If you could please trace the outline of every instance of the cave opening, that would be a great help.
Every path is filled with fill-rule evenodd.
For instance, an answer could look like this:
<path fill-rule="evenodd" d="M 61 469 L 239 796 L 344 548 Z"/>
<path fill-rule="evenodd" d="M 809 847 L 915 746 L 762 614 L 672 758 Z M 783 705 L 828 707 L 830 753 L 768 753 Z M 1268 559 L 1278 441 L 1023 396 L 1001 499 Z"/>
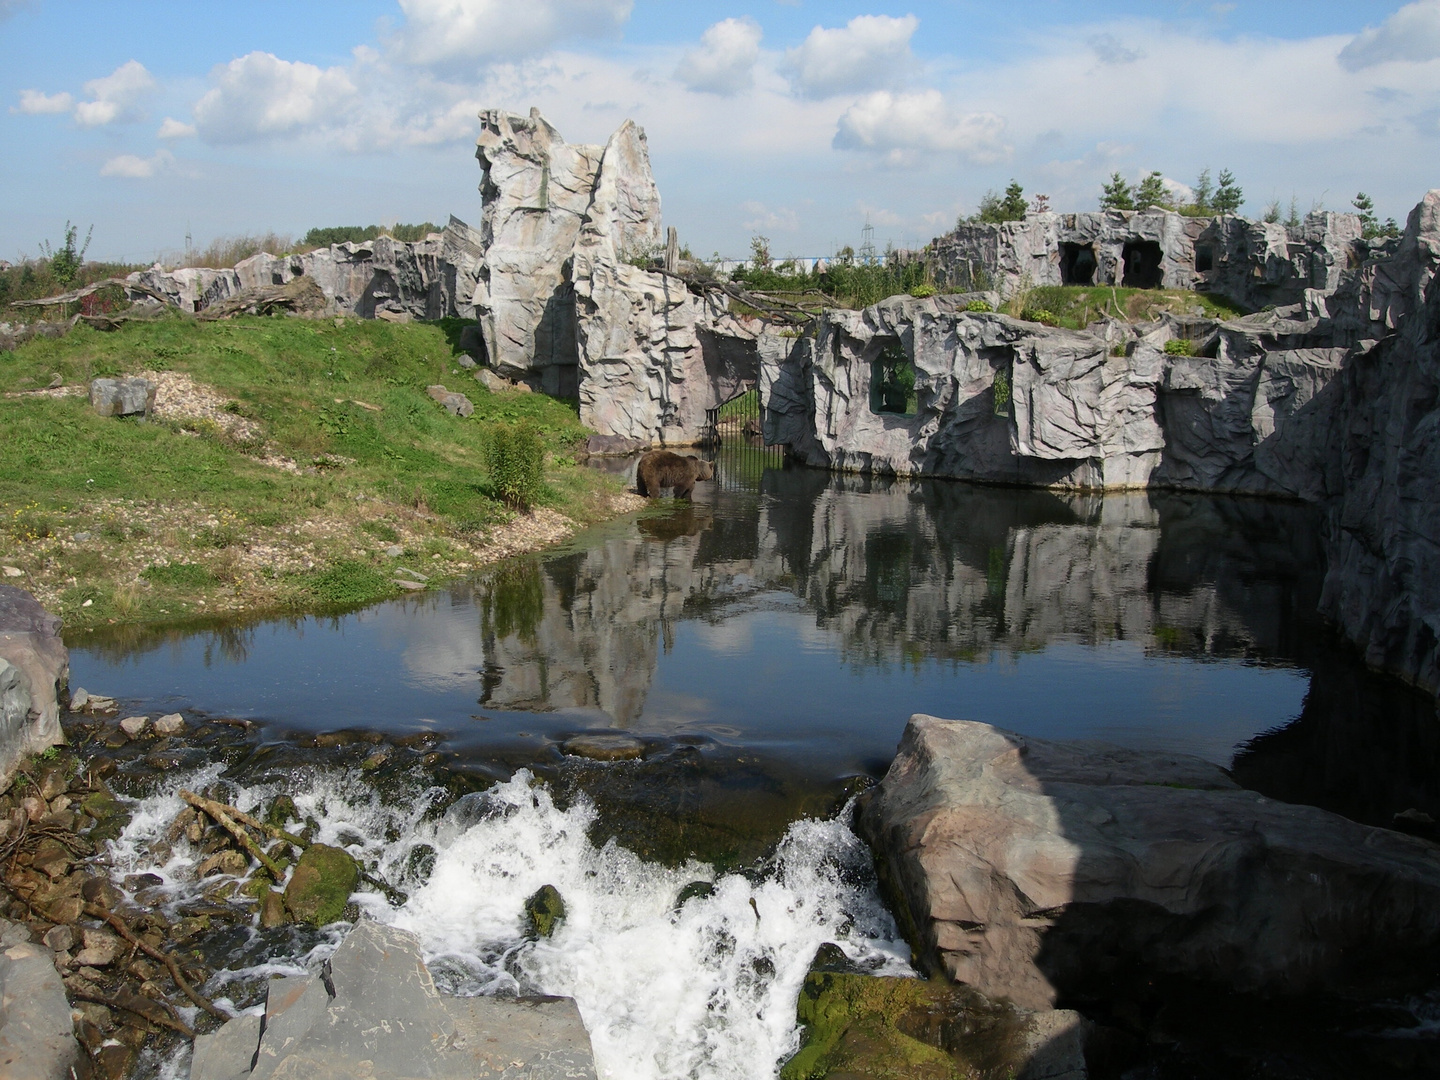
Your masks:
<path fill-rule="evenodd" d="M 1123 263 L 1124 267 L 1122 285 L 1128 288 L 1157 289 L 1163 286 L 1163 252 L 1158 242 L 1150 240 L 1132 240 L 1125 243 L 1123 249 Z"/>
<path fill-rule="evenodd" d="M 878 353 L 871 362 L 870 409 L 872 413 L 914 417 L 917 409 L 916 374 L 913 362 L 899 338 L 885 339 Z"/>
<path fill-rule="evenodd" d="M 1068 242 L 1061 242 L 1060 247 L 1060 268 L 1062 285 L 1088 286 L 1093 285 L 1098 264 L 1093 245 Z"/>
<path fill-rule="evenodd" d="M 1208 246 L 1197 246 L 1195 250 L 1195 268 L 1198 273 L 1205 273 L 1211 271 L 1214 266 L 1214 249 Z"/>

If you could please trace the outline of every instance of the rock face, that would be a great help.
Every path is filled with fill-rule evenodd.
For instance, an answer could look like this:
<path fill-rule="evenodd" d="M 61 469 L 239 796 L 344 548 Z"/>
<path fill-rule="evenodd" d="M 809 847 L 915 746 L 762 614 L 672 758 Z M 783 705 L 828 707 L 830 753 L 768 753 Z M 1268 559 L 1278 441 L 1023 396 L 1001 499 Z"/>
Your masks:
<path fill-rule="evenodd" d="M 589 1039 L 572 999 L 453 998 L 437 992 L 413 934 L 364 921 L 352 931 L 332 957 L 327 974 L 272 980 L 264 1018 L 244 1016 L 230 1021 L 215 1034 L 197 1037 L 190 1080 L 233 1080 L 237 1078 L 304 1080 L 346 1080 L 363 1075 L 401 1080 L 482 1080 L 525 1076 L 534 1080 L 593 1080 L 595 1074 Z"/>
<path fill-rule="evenodd" d="M 0 1074 L 10 1080 L 68 1080 L 81 1056 L 63 985 L 50 949 L 31 943 L 28 929 L 22 924 L 0 919 Z"/>
<path fill-rule="evenodd" d="M 186 311 L 198 312 L 262 287 L 285 285 L 304 276 L 318 284 L 332 312 L 367 318 L 400 315 L 432 320 L 448 316 L 471 317 L 482 256 L 479 233 L 453 215 L 443 231 L 411 244 L 383 236 L 370 241 L 334 245 L 308 253 L 282 256 L 261 253 L 240 262 L 232 269 L 183 268 L 169 271 L 157 266 L 126 278 L 131 300 L 139 301 L 159 296 Z"/>
<path fill-rule="evenodd" d="M 982 724 L 916 715 L 908 725 L 894 763 L 861 812 L 860 827 L 880 859 L 901 919 L 927 966 L 983 993 L 1035 1009 L 1138 970 L 1269 994 L 1373 988 L 1395 964 L 1440 946 L 1440 861 L 1431 842 L 1364 826 L 1315 808 L 1276 803 L 1240 788 L 1218 768 L 1199 759 L 1025 738 Z"/>
<path fill-rule="evenodd" d="M 157 388 L 155 383 L 140 377 L 100 378 L 91 381 L 89 393 L 91 405 L 99 416 L 137 416 L 148 417 L 154 406 Z"/>
<path fill-rule="evenodd" d="M 1028 214 L 1023 220 L 994 224 L 965 224 L 933 242 L 926 257 L 939 285 L 962 289 L 997 288 L 1008 297 L 1027 285 L 1109 285 L 1146 288 L 1196 289 L 1223 296 L 1248 309 L 1302 302 L 1308 291 L 1329 296 L 1342 286 L 1345 271 L 1358 267 L 1357 247 L 1363 230 L 1358 215 L 1312 212 L 1298 229 L 1235 217 L 1189 218 L 1167 211 Z"/>
<path fill-rule="evenodd" d="M 660 245 L 660 199 L 651 174 L 644 132 L 628 120 L 603 147 L 568 144 L 535 108 L 527 118 L 493 109 L 481 114 L 482 132 L 476 149 L 482 172 L 481 246 L 485 255 L 474 300 L 491 366 L 507 379 L 535 375 L 545 392 L 573 398 L 577 389 L 574 303 L 569 274 L 571 256 L 584 223 L 602 232 L 618 258 L 646 254 Z M 602 176 L 605 188 L 603 210 L 595 208 Z"/>
<path fill-rule="evenodd" d="M 0 585 L 0 792 L 6 791 L 21 758 L 64 742 L 59 720 L 59 695 L 68 683 L 68 652 L 60 637 L 61 620 L 45 611 L 30 593 L 10 585 Z"/>

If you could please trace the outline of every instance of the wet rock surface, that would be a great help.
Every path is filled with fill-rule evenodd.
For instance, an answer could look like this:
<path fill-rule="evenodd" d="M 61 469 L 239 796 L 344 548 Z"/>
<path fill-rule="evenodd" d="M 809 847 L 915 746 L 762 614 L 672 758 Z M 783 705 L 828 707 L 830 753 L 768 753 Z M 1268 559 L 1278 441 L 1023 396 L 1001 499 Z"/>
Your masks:
<path fill-rule="evenodd" d="M 1218 768 L 1196 759 L 1023 738 L 983 724 L 913 716 L 892 768 L 861 813 L 861 828 L 883 861 L 883 875 L 926 963 L 961 983 L 1035 1008 L 1088 992 L 1132 969 L 1279 996 L 1335 991 L 1382 995 L 1419 955 L 1440 945 L 1440 861 L 1433 843 L 1369 827 L 1312 808 L 1275 803 L 1240 788 Z"/>
<path fill-rule="evenodd" d="M 59 699 L 68 681 L 68 653 L 60 636 L 61 620 L 47 612 L 30 593 L 11 585 L 0 585 L 0 794 L 6 790 L 19 763 L 25 755 L 39 753 L 63 740 L 59 717 Z"/>

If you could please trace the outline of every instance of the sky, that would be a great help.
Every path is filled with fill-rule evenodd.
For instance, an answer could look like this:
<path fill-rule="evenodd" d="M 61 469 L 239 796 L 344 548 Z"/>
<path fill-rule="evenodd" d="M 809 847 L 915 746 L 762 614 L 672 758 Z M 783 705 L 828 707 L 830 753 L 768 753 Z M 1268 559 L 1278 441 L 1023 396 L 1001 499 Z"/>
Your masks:
<path fill-rule="evenodd" d="M 666 221 L 698 256 L 743 257 L 758 232 L 776 255 L 824 256 L 859 240 L 868 221 L 878 246 L 919 247 L 1012 178 L 1059 210 L 1094 210 L 1102 181 L 1116 170 L 1132 180 L 1159 169 L 1178 191 L 1204 169 L 1233 171 L 1254 217 L 1272 203 L 1344 210 L 1361 189 L 1400 222 L 1430 187 L 1440 186 L 1440 0 L 1260 0 L 1213 3 L 1184 0 L 928 0 L 909 3 L 791 0 L 249 0 L 246 4 L 127 0 L 0 0 L 0 258 L 21 259 L 60 239 L 67 220 L 94 231 L 88 257 L 140 263 L 224 236 L 269 231 L 297 237 L 313 226 L 479 219 L 478 168 L 473 155 L 480 108 L 539 109 L 570 142 L 601 143 L 628 117 L 645 127 Z"/>

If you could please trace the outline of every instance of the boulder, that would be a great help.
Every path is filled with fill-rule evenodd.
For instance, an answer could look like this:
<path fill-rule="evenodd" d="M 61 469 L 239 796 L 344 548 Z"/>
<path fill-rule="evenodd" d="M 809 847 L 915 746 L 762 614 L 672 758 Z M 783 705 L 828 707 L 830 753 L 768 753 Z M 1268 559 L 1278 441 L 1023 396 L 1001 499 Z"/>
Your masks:
<path fill-rule="evenodd" d="M 562 896 L 554 886 L 546 884 L 525 901 L 524 908 L 530 934 L 537 938 L 548 938 L 552 936 L 557 926 L 566 916 L 566 907 Z"/>
<path fill-rule="evenodd" d="M 23 925 L 0 919 L 0 1074 L 8 1080 L 69 1080 L 80 1057 L 69 1003 L 51 951 L 29 941 L 29 931 Z"/>
<path fill-rule="evenodd" d="M 238 1017 L 212 1035 L 197 1037 L 190 1080 L 229 1080 L 233 1077 L 344 1080 L 358 1076 L 460 1080 L 524 1076 L 544 1080 L 593 1080 L 595 1074 L 589 1039 L 571 999 L 459 999 L 439 994 L 422 959 L 416 937 L 408 932 L 366 921 L 353 928 L 320 974 L 271 980 L 264 1017 Z"/>
<path fill-rule="evenodd" d="M 883 882 L 924 966 L 985 994 L 1031 1008 L 1050 1008 L 1061 994 L 1082 994 L 1115 978 L 1173 976 L 1264 995 L 1376 990 L 1391 972 L 1416 969 L 1415 957 L 1440 948 L 1440 848 L 1422 839 L 1361 825 L 1316 808 L 1278 803 L 1238 787 L 1221 769 L 1197 758 L 1026 738 L 981 723 L 912 716 L 890 769 L 861 810 L 860 829 L 877 856 Z"/>
<path fill-rule="evenodd" d="M 119 416 L 135 416 L 148 417 L 154 407 L 157 385 L 149 380 L 138 377 L 121 378 L 99 378 L 91 381 L 89 394 L 90 402 L 96 413 L 102 417 Z"/>
<path fill-rule="evenodd" d="M 359 869 L 354 859 L 344 850 L 317 842 L 304 850 L 284 891 L 284 904 L 296 921 L 318 927 L 332 923 L 341 918 L 350 895 L 358 879 Z"/>
<path fill-rule="evenodd" d="M 7 790 L 21 758 L 65 742 L 59 721 L 59 696 L 68 683 L 68 652 L 60 637 L 61 620 L 47 612 L 29 593 L 14 586 L 0 585 L 0 792 Z"/>
<path fill-rule="evenodd" d="M 449 391 L 442 385 L 427 386 L 427 394 L 444 408 L 452 415 L 463 418 L 467 418 L 473 415 L 474 409 L 473 403 L 463 394 Z"/>

